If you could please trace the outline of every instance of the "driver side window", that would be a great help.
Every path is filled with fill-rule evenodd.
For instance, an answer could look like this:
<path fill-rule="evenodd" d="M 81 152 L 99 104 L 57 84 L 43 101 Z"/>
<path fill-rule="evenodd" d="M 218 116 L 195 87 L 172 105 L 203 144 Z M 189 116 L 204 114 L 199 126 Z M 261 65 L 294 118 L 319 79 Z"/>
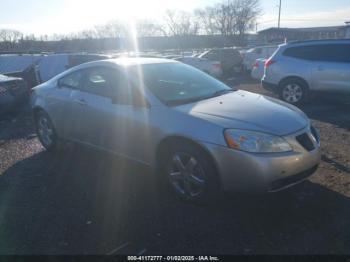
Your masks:
<path fill-rule="evenodd" d="M 64 87 L 74 89 L 78 89 L 81 87 L 82 83 L 82 75 L 83 75 L 82 71 L 76 71 L 58 80 L 58 84 L 60 87 Z"/>
<path fill-rule="evenodd" d="M 125 76 L 120 72 L 116 69 L 107 67 L 95 67 L 87 70 L 85 76 L 84 86 L 83 87 L 84 91 L 93 94 L 100 96 L 111 98 L 114 103 L 123 104 L 130 104 L 131 100 L 131 88 L 129 82 Z"/>

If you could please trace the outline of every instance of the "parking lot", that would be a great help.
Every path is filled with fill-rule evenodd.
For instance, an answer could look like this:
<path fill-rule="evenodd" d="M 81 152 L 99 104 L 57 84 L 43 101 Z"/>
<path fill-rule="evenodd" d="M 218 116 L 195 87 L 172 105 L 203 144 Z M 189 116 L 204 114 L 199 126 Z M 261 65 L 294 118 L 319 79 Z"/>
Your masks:
<path fill-rule="evenodd" d="M 350 254 L 350 101 L 329 99 L 323 97 L 301 108 L 313 121 L 320 132 L 323 152 L 322 163 L 318 171 L 310 180 L 283 192 L 267 195 L 243 195 L 229 194 L 222 197 L 217 203 L 206 206 L 195 206 L 180 202 L 156 187 L 153 174 L 144 168 L 106 154 L 83 148 L 69 147 L 65 153 L 53 155 L 45 152 L 38 141 L 32 125 L 30 113 L 27 108 L 11 115 L 1 116 L 0 123 L 0 254 L 214 254 Z M 227 82 L 245 90 L 273 96 L 247 77 L 240 77 Z"/>

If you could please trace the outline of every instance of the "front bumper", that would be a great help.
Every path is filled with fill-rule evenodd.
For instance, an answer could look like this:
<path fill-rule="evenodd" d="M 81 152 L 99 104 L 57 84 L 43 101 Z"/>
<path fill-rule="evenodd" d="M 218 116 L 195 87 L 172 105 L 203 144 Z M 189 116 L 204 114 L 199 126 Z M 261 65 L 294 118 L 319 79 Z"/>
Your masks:
<path fill-rule="evenodd" d="M 267 90 L 269 91 L 276 92 L 278 91 L 278 86 L 277 84 L 273 84 L 265 81 L 263 79 L 262 82 L 262 87 Z"/>
<path fill-rule="evenodd" d="M 294 185 L 304 180 L 316 171 L 321 159 L 320 147 L 318 143 L 315 143 L 315 148 L 311 151 L 306 150 L 296 139 L 297 136 L 309 131 L 309 127 L 289 136 L 284 137 L 292 146 L 294 150 L 292 152 L 271 154 L 256 154 L 233 150 L 222 146 L 204 143 L 204 145 L 214 158 L 220 175 L 221 183 L 221 187 L 223 191 L 245 192 L 258 193 L 279 191 Z"/>

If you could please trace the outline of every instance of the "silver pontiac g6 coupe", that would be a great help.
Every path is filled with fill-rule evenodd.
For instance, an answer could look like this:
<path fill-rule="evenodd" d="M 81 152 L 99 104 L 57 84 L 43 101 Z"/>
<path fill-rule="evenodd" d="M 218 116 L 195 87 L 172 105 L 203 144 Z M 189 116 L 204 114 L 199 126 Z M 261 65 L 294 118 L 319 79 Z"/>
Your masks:
<path fill-rule="evenodd" d="M 69 141 L 106 151 L 150 166 L 160 178 L 167 182 L 173 190 L 180 198 L 191 201 L 199 201 L 210 199 L 221 191 L 248 192 L 274 192 L 287 188 L 304 180 L 315 172 L 320 161 L 320 139 L 318 133 L 304 113 L 295 107 L 275 99 L 252 93 L 233 89 L 221 82 L 194 68 L 172 60 L 145 58 L 127 58 L 87 63 L 71 69 L 35 88 L 32 94 L 32 105 L 35 122 L 39 139 L 47 150 L 55 150 L 62 141 Z"/>

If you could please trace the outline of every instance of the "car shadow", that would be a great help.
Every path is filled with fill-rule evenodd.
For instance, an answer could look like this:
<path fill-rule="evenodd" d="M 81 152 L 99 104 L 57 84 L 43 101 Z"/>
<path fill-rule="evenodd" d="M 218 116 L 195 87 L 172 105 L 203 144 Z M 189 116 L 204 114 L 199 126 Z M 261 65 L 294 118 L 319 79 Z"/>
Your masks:
<path fill-rule="evenodd" d="M 241 75 L 237 75 L 226 77 L 222 81 L 230 86 L 234 86 L 233 87 L 241 85 L 256 85 L 261 83 L 261 81 L 259 80 L 254 79 L 247 74 L 239 74 Z"/>
<path fill-rule="evenodd" d="M 317 184 L 306 182 L 287 191 L 275 194 L 254 196 L 226 194 L 210 205 L 193 205 L 176 200 L 173 196 L 158 188 L 149 169 L 135 165 L 109 155 L 79 148 L 72 148 L 63 153 L 53 154 L 42 152 L 21 161 L 6 170 L 0 178 L 0 218 L 1 254 L 106 254 L 126 242 L 130 242 L 152 254 L 338 254 L 350 254 L 350 202 L 348 198 Z M 133 255 L 140 251 L 135 249 Z"/>
<path fill-rule="evenodd" d="M 18 110 L 6 113 L 7 114 L 0 114 L 0 145 L 4 143 L 8 140 L 15 139 L 31 139 L 36 136 L 34 127 L 30 108 L 28 104 L 25 104 L 18 108 Z"/>
<path fill-rule="evenodd" d="M 350 97 L 345 96 L 343 97 L 336 96 L 330 97 L 318 95 L 313 101 L 306 105 L 300 106 L 300 109 L 304 111 L 308 116 L 309 118 L 320 121 L 329 123 L 341 128 L 348 130 L 350 130 Z"/>

